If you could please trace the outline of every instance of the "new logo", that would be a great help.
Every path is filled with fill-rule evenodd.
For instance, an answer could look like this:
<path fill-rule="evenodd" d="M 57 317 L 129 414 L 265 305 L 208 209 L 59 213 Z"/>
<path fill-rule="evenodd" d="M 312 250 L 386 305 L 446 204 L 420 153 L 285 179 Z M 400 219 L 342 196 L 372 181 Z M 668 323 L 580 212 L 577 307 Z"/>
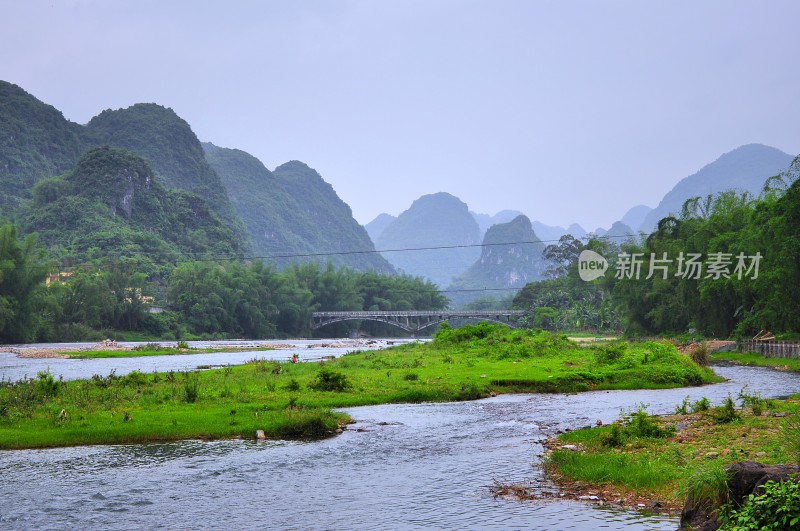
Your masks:
<path fill-rule="evenodd" d="M 586 281 L 590 281 L 603 276 L 608 268 L 608 262 L 603 256 L 591 250 L 584 250 L 579 254 L 578 265 L 579 275 L 582 280 Z"/>

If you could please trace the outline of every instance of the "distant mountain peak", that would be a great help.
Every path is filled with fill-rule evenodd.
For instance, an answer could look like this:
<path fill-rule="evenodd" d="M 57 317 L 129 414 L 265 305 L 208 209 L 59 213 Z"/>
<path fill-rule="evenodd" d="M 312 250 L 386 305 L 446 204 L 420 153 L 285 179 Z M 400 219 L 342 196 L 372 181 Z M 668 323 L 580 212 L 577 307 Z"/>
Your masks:
<path fill-rule="evenodd" d="M 408 274 L 427 278 L 440 286 L 444 286 L 450 283 L 453 277 L 463 272 L 479 257 L 480 229 L 465 203 L 446 191 L 422 196 L 413 202 L 410 207 L 387 225 L 375 242 L 378 249 L 410 249 L 409 251 L 385 253 L 385 257 L 397 268 Z M 441 249 L 418 250 L 419 248 L 441 247 Z"/>
<path fill-rule="evenodd" d="M 766 179 L 785 171 L 792 162 L 793 157 L 774 147 L 754 143 L 741 146 L 722 155 L 693 174 L 682 179 L 667 193 L 655 209 L 647 215 L 639 228 L 647 232 L 652 231 L 660 220 L 667 216 L 680 214 L 683 204 L 687 199 L 698 196 L 702 197 L 728 190 L 746 191 L 759 195 Z"/>

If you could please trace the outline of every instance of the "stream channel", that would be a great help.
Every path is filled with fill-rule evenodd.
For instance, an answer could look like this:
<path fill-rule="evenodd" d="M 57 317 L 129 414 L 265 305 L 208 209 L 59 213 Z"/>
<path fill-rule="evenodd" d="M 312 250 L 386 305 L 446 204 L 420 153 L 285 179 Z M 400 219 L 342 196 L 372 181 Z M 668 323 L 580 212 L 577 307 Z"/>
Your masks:
<path fill-rule="evenodd" d="M 0 452 L 0 529 L 191 529 L 204 528 L 247 529 L 619 529 L 677 529 L 678 516 L 651 516 L 563 500 L 523 501 L 494 497 L 490 491 L 495 482 L 531 485 L 553 492 L 537 466 L 544 439 L 560 430 L 616 420 L 621 412 L 645 403 L 651 413 L 671 413 L 687 394 L 693 401 L 705 396 L 716 406 L 730 393 L 734 398 L 743 387 L 771 398 L 800 392 L 800 375 L 761 368 L 718 366 L 714 369 L 729 381 L 704 387 L 661 390 L 588 392 L 574 395 L 538 394 L 503 395 L 471 402 L 369 406 L 346 409 L 357 422 L 337 437 L 315 442 L 229 440 L 212 442 L 192 441 L 152 444 L 80 447 Z M 131 359 L 74 360 L 24 359 L 0 352 L 0 378 L 11 381 L 49 367 L 55 377 L 86 378 L 93 374 L 126 373 Z M 241 363 L 254 358 L 288 359 L 292 350 L 204 355 L 131 358 L 141 371 L 184 370 L 198 366 Z M 298 344 L 301 359 L 310 360 L 346 352 L 307 343 Z"/>

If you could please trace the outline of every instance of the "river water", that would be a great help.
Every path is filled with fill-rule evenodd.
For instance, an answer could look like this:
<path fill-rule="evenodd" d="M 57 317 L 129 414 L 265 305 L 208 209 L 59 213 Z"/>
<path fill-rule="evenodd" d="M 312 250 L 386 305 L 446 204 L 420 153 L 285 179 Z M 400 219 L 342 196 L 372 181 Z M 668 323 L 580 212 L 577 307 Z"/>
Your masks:
<path fill-rule="evenodd" d="M 161 444 L 103 446 L 0 452 L 0 529 L 138 528 L 319 529 L 676 529 L 677 517 L 649 516 L 566 501 L 521 501 L 493 497 L 489 488 L 496 482 L 529 484 L 552 492 L 537 467 L 543 439 L 561 429 L 615 420 L 623 410 L 645 402 L 653 413 L 671 413 L 687 394 L 694 400 L 706 395 L 716 405 L 729 394 L 735 396 L 744 386 L 769 398 L 800 392 L 800 376 L 748 367 L 717 367 L 718 373 L 730 380 L 725 383 L 690 389 L 592 392 L 573 395 L 507 395 L 471 402 L 358 407 L 345 410 L 359 422 L 334 438 L 316 442 L 190 441 Z"/>

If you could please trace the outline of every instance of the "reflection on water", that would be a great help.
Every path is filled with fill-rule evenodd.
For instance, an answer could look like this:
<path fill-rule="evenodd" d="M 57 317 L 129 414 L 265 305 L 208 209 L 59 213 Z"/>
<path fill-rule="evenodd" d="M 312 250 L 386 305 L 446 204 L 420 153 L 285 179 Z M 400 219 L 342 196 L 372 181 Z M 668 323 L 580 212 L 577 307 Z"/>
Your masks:
<path fill-rule="evenodd" d="M 745 386 L 768 397 L 800 392 L 799 376 L 765 369 L 721 366 L 717 371 L 731 381 L 701 388 L 649 391 L 613 391 L 566 395 L 504 395 L 475 402 L 358 407 L 346 411 L 359 422 L 337 437 L 319 442 L 187 441 L 172 443 L 0 452 L 0 528 L 25 529 L 101 528 L 106 529 L 224 527 L 228 528 L 335 529 L 676 529 L 677 517 L 645 516 L 630 512 L 605 510 L 575 502 L 557 501 L 526 502 L 492 497 L 489 487 L 495 482 L 537 484 L 543 479 L 537 465 L 543 439 L 559 430 L 615 420 L 621 411 L 645 402 L 656 413 L 670 413 L 688 394 L 693 401 L 705 395 L 716 405 Z"/>

